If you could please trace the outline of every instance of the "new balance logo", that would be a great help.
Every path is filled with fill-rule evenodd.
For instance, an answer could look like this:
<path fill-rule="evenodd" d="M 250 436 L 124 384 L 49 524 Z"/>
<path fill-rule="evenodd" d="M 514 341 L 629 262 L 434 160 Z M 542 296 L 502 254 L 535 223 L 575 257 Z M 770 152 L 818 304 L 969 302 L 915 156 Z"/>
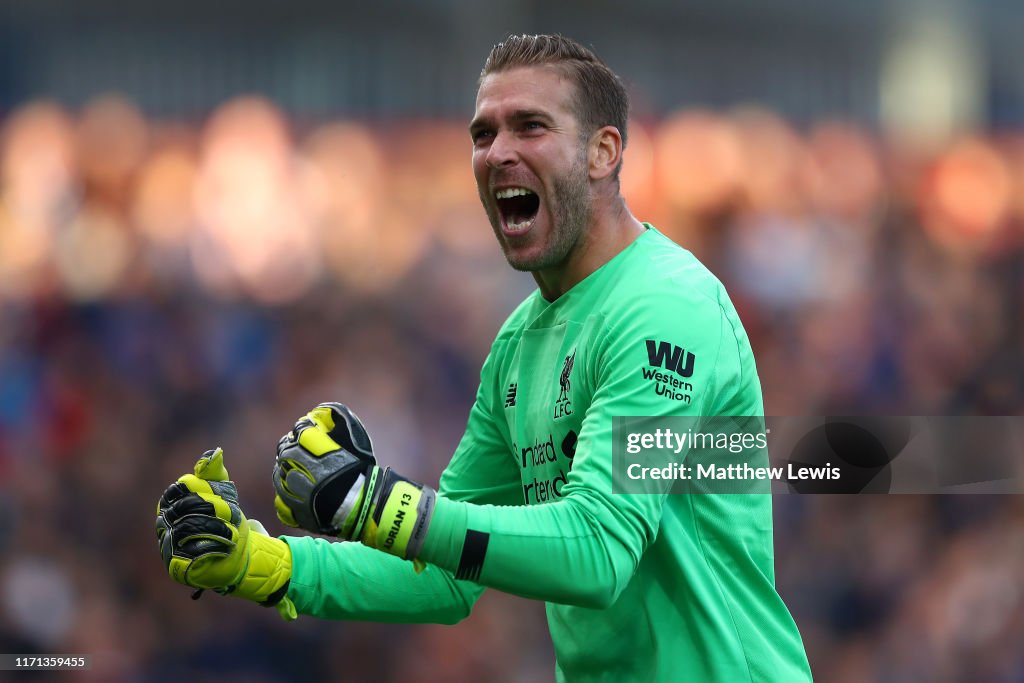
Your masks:
<path fill-rule="evenodd" d="M 517 383 L 511 383 L 508 388 L 504 404 L 505 409 L 510 408 L 516 406 Z"/>
<path fill-rule="evenodd" d="M 646 345 L 650 366 L 659 367 L 675 372 L 682 377 L 691 377 L 693 373 L 695 358 L 694 354 L 686 351 L 682 348 L 663 341 L 648 340 Z"/>

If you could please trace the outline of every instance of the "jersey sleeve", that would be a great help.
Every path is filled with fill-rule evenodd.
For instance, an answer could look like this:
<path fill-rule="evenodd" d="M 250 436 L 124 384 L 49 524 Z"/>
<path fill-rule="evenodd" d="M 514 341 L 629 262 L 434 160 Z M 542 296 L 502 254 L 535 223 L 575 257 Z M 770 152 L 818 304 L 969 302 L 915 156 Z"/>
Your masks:
<path fill-rule="evenodd" d="M 403 623 L 455 623 L 468 615 L 485 588 L 479 584 L 455 579 L 452 571 L 430 565 L 417 575 L 411 563 L 356 543 L 343 543 L 308 537 L 282 537 L 290 546 L 293 557 L 293 573 L 288 594 L 299 612 L 323 618 Z M 441 476 L 439 492 L 449 500 L 477 504 L 507 505 L 515 501 L 520 490 L 518 474 L 503 438 L 500 424 L 493 419 L 494 348 L 481 370 L 481 383 L 468 420 L 466 431 L 449 465 Z"/>
<path fill-rule="evenodd" d="M 701 415 L 716 395 L 733 390 L 744 372 L 734 330 L 721 303 L 699 292 L 648 297 L 625 314 L 603 321 L 604 330 L 585 363 L 587 379 L 593 387 L 591 401 L 583 420 L 575 455 L 561 499 L 538 506 L 499 507 L 439 497 L 421 558 L 463 577 L 518 595 L 556 603 L 605 608 L 615 600 L 631 579 L 645 550 L 657 536 L 666 493 L 620 494 L 612 493 L 612 417 L 621 416 Z M 678 347 L 680 354 L 692 354 L 692 368 L 682 367 L 692 388 L 689 404 L 660 394 L 642 372 L 650 364 L 648 341 L 668 344 L 668 352 Z M 680 356 L 676 363 L 689 363 L 688 356 Z"/>

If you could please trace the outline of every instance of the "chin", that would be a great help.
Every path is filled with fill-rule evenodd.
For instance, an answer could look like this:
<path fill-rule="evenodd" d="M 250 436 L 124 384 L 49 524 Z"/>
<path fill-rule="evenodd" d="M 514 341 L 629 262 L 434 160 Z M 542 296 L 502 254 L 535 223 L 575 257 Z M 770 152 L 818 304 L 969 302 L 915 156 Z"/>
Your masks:
<path fill-rule="evenodd" d="M 519 272 L 533 272 L 540 269 L 528 261 L 515 260 L 507 257 L 507 260 L 510 266 L 515 270 Z"/>
<path fill-rule="evenodd" d="M 529 251 L 525 250 L 506 249 L 504 253 L 506 260 L 513 269 L 523 272 L 533 272 L 557 266 L 564 259 L 558 259 L 554 258 L 552 253 L 548 252 Z"/>
<path fill-rule="evenodd" d="M 534 253 L 526 249 L 512 247 L 506 244 L 502 244 L 504 256 L 510 267 L 518 271 L 530 271 L 535 269 L 535 264 L 540 261 L 542 255 Z"/>
<path fill-rule="evenodd" d="M 518 271 L 527 272 L 535 270 L 534 263 L 536 260 L 526 255 L 518 254 L 506 250 L 504 254 L 509 266 Z"/>

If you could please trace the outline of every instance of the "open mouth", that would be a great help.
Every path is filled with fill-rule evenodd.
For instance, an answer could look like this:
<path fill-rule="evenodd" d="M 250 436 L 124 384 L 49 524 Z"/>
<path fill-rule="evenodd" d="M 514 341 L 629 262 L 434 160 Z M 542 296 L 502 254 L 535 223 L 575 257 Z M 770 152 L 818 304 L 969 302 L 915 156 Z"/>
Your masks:
<path fill-rule="evenodd" d="M 538 213 L 540 204 L 538 195 L 531 190 L 516 187 L 498 190 L 495 194 L 497 205 L 507 232 L 512 233 L 523 233 L 531 227 Z"/>

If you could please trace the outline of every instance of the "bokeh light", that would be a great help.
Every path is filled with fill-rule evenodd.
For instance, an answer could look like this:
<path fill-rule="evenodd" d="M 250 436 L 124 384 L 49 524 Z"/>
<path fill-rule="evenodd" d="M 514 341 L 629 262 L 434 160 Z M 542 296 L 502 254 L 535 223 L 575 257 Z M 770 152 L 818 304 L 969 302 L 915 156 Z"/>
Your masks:
<path fill-rule="evenodd" d="M 83 180 L 91 186 L 93 193 L 110 201 L 123 201 L 124 196 L 131 190 L 129 186 L 134 172 L 145 156 L 149 139 L 148 124 L 136 106 L 125 97 L 113 94 L 97 96 L 85 106 L 79 115 L 77 132 L 78 156 Z"/>
<path fill-rule="evenodd" d="M 169 146 L 154 153 L 139 170 L 136 189 L 131 208 L 132 219 L 138 230 L 159 248 L 167 249 L 182 245 L 197 223 L 193 198 L 198 166 L 195 156 L 187 149 L 180 146 Z"/>
<path fill-rule="evenodd" d="M 77 174 L 74 135 L 71 117 L 57 105 L 46 102 L 33 102 L 20 107 L 5 121 L 0 139 L 0 294 L 21 298 L 45 283 L 46 268 L 56 232 L 62 224 L 73 216 L 80 194 L 80 181 Z"/>
<path fill-rule="evenodd" d="M 731 199 L 738 188 L 743 170 L 742 152 L 735 130 L 729 122 L 713 112 L 705 111 L 683 111 L 669 118 L 660 126 L 655 138 L 655 160 L 658 183 L 666 201 L 676 208 L 689 213 L 700 213 L 712 211 Z"/>
<path fill-rule="evenodd" d="M 813 166 L 809 191 L 815 204 L 821 211 L 861 223 L 870 219 L 873 212 L 879 208 L 884 187 L 884 179 L 876 144 L 863 129 L 853 124 L 841 121 L 825 121 L 815 126 L 808 137 L 809 159 Z"/>
<path fill-rule="evenodd" d="M 1009 168 L 1000 153 L 986 141 L 979 138 L 961 140 L 938 159 L 924 185 L 921 200 L 925 229 L 932 238 L 942 245 L 958 251 L 983 249 L 1002 225 L 1011 208 L 1012 192 L 1012 181 Z"/>
<path fill-rule="evenodd" d="M 110 211 L 100 204 L 86 207 L 60 234 L 55 245 L 54 260 L 58 278 L 70 299 L 84 302 L 97 300 L 111 294 L 125 273 L 133 254 L 126 227 L 120 215 Z"/>
<path fill-rule="evenodd" d="M 213 290 L 230 296 L 239 288 L 265 303 L 280 303 L 298 298 L 316 281 L 321 272 L 322 262 L 309 214 L 298 200 L 297 162 L 283 115 L 268 101 L 256 98 L 242 98 L 224 104 L 211 116 L 203 135 L 199 168 L 195 189 L 196 206 L 201 229 L 190 245 L 197 274 Z"/>
<path fill-rule="evenodd" d="M 733 112 L 730 119 L 737 132 L 742 158 L 742 193 L 746 204 L 753 210 L 792 213 L 800 210 L 804 197 L 801 169 L 806 151 L 804 143 L 789 124 L 773 112 L 757 107 L 744 107 Z"/>

